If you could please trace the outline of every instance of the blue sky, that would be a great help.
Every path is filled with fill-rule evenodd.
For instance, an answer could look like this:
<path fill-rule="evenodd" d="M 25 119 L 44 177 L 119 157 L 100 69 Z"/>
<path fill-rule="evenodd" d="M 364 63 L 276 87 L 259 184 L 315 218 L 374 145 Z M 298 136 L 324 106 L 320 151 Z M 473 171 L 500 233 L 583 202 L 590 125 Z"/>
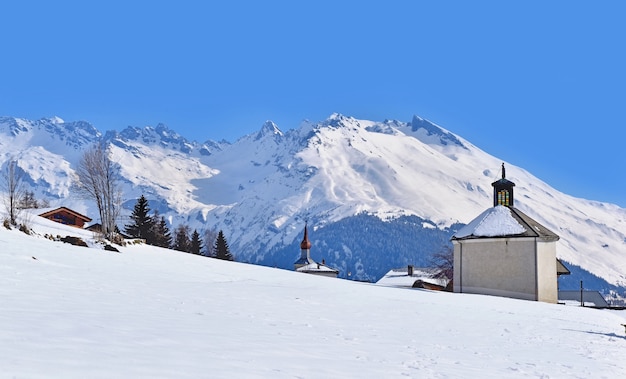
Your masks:
<path fill-rule="evenodd" d="M 561 191 L 579 197 L 616 203 L 626 207 L 623 142 L 626 135 L 623 112 L 626 101 L 626 57 L 624 49 L 626 2 L 620 1 L 384 1 L 230 1 L 226 2 L 192 1 L 24 1 L 0 4 L 0 50 L 0 115 L 37 119 L 56 115 L 68 121 L 87 120 L 103 131 L 164 123 L 190 140 L 233 140 L 259 129 L 265 120 L 274 120 L 283 131 L 297 127 L 303 119 L 320 122 L 335 112 L 362 119 L 410 121 L 414 114 L 424 117 L 463 137 L 489 153 L 524 168 Z"/>

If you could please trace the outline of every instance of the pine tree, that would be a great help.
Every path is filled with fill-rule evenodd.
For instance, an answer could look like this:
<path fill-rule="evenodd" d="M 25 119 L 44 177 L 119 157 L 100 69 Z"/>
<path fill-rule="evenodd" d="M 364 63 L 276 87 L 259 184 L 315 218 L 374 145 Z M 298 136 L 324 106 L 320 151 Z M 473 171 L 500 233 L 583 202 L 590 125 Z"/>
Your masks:
<path fill-rule="evenodd" d="M 25 192 L 22 197 L 19 201 L 18 207 L 21 209 L 34 209 L 39 208 L 39 206 L 38 202 L 35 198 L 34 193 L 33 191 L 25 191 Z"/>
<path fill-rule="evenodd" d="M 184 224 L 177 227 L 175 232 L 174 243 L 172 247 L 175 251 L 176 250 L 184 252 L 189 252 L 191 243 L 189 237 L 189 226 Z"/>
<path fill-rule="evenodd" d="M 189 252 L 193 254 L 200 255 L 201 255 L 201 251 L 203 248 L 203 242 L 198 231 L 194 229 L 191 239 L 190 244 L 190 248 Z"/>
<path fill-rule="evenodd" d="M 155 209 L 152 219 L 153 225 L 152 234 L 154 238 L 153 245 L 166 248 L 170 248 L 172 244 L 172 237 L 168 226 L 164 216 L 160 216 L 158 211 Z"/>
<path fill-rule="evenodd" d="M 220 230 L 213 249 L 214 251 L 214 256 L 219 259 L 233 261 L 234 259 L 231 253 L 227 242 L 221 229 Z"/>
<path fill-rule="evenodd" d="M 134 207 L 133 211 L 130 217 L 132 221 L 132 223 L 125 225 L 124 229 L 127 234 L 135 238 L 140 238 L 145 239 L 147 244 L 151 244 L 155 241 L 152 235 L 153 223 L 153 219 L 148 214 L 150 210 L 149 208 L 147 199 L 142 195 L 141 195 Z"/>

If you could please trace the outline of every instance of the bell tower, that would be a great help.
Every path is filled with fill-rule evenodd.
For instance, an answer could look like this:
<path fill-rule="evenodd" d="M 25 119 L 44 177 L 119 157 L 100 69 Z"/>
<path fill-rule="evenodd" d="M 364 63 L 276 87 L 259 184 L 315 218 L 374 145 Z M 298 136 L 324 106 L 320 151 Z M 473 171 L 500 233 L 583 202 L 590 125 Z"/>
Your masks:
<path fill-rule="evenodd" d="M 506 179 L 504 163 L 502 163 L 502 178 L 492 183 L 492 185 L 494 188 L 494 206 L 501 205 L 509 207 L 513 207 L 514 203 L 513 188 L 516 184 Z"/>
<path fill-rule="evenodd" d="M 314 263 L 310 256 L 310 250 L 312 245 L 308 238 L 307 222 L 305 223 L 303 240 L 302 240 L 300 245 L 301 251 L 301 255 L 299 259 L 294 263 L 295 269 Z"/>

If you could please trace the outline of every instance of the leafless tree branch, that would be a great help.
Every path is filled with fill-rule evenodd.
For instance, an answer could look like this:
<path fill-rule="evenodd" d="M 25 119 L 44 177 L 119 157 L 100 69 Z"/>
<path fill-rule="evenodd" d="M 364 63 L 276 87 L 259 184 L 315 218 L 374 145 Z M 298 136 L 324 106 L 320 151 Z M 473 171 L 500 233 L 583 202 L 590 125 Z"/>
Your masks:
<path fill-rule="evenodd" d="M 118 166 L 110 159 L 108 150 L 99 143 L 86 150 L 83 154 L 78 164 L 76 171 L 77 178 L 76 187 L 79 192 L 95 201 L 99 211 L 102 227 L 102 232 L 105 237 L 110 239 L 115 232 L 116 221 L 119 216 L 121 208 L 122 195 L 119 184 Z"/>

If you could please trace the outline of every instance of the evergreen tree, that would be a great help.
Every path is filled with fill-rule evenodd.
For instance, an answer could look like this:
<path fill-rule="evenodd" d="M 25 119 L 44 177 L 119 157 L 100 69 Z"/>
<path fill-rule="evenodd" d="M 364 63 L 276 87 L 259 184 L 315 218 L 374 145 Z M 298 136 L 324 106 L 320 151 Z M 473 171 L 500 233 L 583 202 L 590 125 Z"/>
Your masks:
<path fill-rule="evenodd" d="M 151 244 L 155 241 L 152 235 L 153 227 L 153 219 L 148 214 L 150 210 L 149 208 L 147 199 L 142 195 L 141 195 L 134 207 L 133 211 L 130 217 L 132 221 L 132 223 L 125 225 L 125 232 L 132 237 L 145 239 L 147 244 Z"/>
<path fill-rule="evenodd" d="M 168 225 L 163 215 L 159 217 L 159 213 L 155 210 L 153 218 L 153 227 L 154 245 L 160 247 L 169 248 L 172 244 L 172 237 Z"/>
<path fill-rule="evenodd" d="M 174 240 L 173 249 L 184 252 L 189 252 L 190 248 L 191 242 L 189 238 L 189 225 L 180 225 L 176 228 Z"/>
<path fill-rule="evenodd" d="M 34 193 L 33 191 L 25 191 L 25 192 L 19 202 L 18 207 L 21 209 L 34 209 L 39 208 L 39 206 L 38 202 L 35 198 Z"/>
<path fill-rule="evenodd" d="M 193 254 L 200 255 L 201 255 L 201 251 L 203 248 L 203 242 L 198 231 L 194 229 L 191 239 L 190 244 L 190 248 L 189 252 Z"/>
<path fill-rule="evenodd" d="M 214 256 L 219 259 L 233 261 L 234 259 L 231 253 L 227 242 L 221 229 L 220 230 L 213 249 L 214 251 Z"/>

